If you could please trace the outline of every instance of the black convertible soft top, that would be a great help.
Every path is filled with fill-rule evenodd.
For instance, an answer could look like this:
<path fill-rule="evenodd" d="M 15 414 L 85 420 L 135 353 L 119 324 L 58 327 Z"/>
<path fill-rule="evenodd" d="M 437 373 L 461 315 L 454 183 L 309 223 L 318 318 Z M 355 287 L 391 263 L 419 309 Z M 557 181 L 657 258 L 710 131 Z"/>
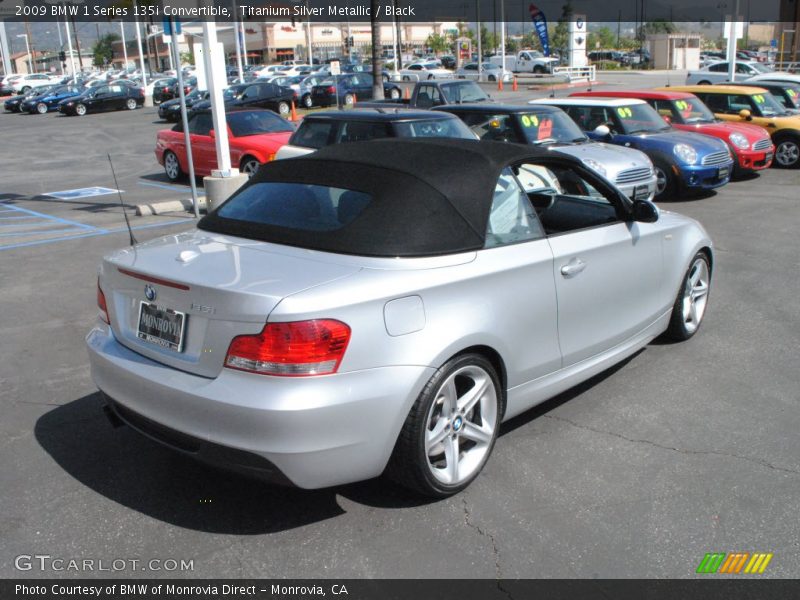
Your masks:
<path fill-rule="evenodd" d="M 391 139 L 333 145 L 301 158 L 274 161 L 264 165 L 242 190 L 263 182 L 283 182 L 313 184 L 363 192 L 373 197 L 368 207 L 350 223 L 334 231 L 307 231 L 226 218 L 213 211 L 197 224 L 200 229 L 282 244 L 336 253 L 370 256 L 429 256 L 477 250 L 484 246 L 489 214 L 496 183 L 501 171 L 508 165 L 532 159 L 538 161 L 555 158 L 553 152 L 526 145 L 455 139 L 429 139 L 422 140 Z M 558 160 L 577 163 L 577 159 L 558 153 Z"/>

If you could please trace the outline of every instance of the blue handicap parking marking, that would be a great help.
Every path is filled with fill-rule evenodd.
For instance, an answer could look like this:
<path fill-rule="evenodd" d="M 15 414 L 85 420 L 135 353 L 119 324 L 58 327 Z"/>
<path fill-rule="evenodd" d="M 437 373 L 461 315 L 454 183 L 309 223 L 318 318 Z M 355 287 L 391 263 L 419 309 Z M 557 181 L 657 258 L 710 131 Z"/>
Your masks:
<path fill-rule="evenodd" d="M 90 197 L 120 193 L 124 193 L 123 191 L 104 187 L 95 186 L 91 187 L 45 193 L 44 195 L 63 200 L 73 200 Z"/>

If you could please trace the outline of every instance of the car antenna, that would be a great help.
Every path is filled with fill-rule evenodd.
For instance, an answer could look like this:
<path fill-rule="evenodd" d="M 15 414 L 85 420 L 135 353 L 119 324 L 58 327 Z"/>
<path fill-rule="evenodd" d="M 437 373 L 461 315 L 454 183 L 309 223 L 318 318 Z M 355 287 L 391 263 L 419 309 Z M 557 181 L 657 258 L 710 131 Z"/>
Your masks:
<path fill-rule="evenodd" d="M 138 242 L 134 236 L 121 194 L 117 180 L 117 179 L 110 154 L 107 154 L 113 178 L 116 191 L 117 191 L 121 207 L 129 234 L 129 238 L 131 246 L 135 246 Z"/>

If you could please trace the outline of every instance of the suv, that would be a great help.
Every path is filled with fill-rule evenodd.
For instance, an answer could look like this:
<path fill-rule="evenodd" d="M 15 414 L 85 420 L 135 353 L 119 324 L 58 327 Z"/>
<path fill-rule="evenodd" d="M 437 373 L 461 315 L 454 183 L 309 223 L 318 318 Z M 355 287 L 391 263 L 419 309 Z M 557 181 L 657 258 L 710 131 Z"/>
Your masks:
<path fill-rule="evenodd" d="M 547 146 L 575 157 L 613 183 L 626 195 L 633 199 L 652 200 L 656 187 L 656 179 L 652 163 L 646 155 L 638 150 L 591 141 L 569 117 L 559 108 L 541 105 L 519 106 L 495 104 L 455 104 L 435 107 L 433 111 L 444 111 L 454 114 L 463 120 L 480 139 L 535 145 Z"/>
<path fill-rule="evenodd" d="M 726 144 L 718 139 L 697 133 L 678 131 L 665 122 L 655 110 L 643 100 L 615 98 L 548 98 L 530 101 L 531 104 L 546 104 L 560 107 L 593 139 L 627 147 L 632 147 L 645 152 L 653 162 L 657 178 L 656 200 L 663 200 L 682 193 L 712 189 L 728 184 L 732 171 L 733 158 Z"/>
<path fill-rule="evenodd" d="M 676 86 L 669 89 L 692 93 L 702 100 L 717 117 L 725 121 L 741 123 L 752 123 L 765 129 L 770 135 L 775 146 L 774 166 L 786 168 L 800 168 L 800 115 L 791 114 L 766 89 L 758 87 L 718 85 L 708 86 Z"/>
<path fill-rule="evenodd" d="M 442 137 L 468 139 L 476 140 L 475 136 L 464 123 L 452 114 L 397 108 L 391 109 L 371 108 L 342 111 L 327 111 L 310 114 L 305 117 L 287 144 L 280 148 L 276 155 L 276 159 L 291 158 L 311 153 L 323 147 L 339 143 L 363 141 L 385 138 L 419 138 Z"/>

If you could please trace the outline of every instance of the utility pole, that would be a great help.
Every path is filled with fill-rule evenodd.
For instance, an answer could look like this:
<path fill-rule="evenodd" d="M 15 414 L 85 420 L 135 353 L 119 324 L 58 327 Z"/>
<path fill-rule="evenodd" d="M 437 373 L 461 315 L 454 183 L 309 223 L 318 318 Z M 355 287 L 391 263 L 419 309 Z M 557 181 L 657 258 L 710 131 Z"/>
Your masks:
<path fill-rule="evenodd" d="M 31 33 L 30 24 L 26 19 L 24 23 L 27 37 L 26 36 L 26 43 L 30 44 L 28 50 L 32 67 L 31 66 L 32 72 L 36 72 L 35 63 L 35 49 L 34 40 Z"/>
<path fill-rule="evenodd" d="M 120 26 L 122 46 L 124 58 L 124 68 L 127 72 L 128 64 L 128 59 L 126 41 L 125 37 L 124 22 L 120 20 Z"/>
<path fill-rule="evenodd" d="M 80 46 L 79 40 L 75 23 L 74 15 L 70 15 L 70 20 L 72 24 L 73 35 L 75 39 L 75 43 L 76 49 L 78 56 L 79 67 L 81 72 L 83 72 L 83 64 Z"/>

